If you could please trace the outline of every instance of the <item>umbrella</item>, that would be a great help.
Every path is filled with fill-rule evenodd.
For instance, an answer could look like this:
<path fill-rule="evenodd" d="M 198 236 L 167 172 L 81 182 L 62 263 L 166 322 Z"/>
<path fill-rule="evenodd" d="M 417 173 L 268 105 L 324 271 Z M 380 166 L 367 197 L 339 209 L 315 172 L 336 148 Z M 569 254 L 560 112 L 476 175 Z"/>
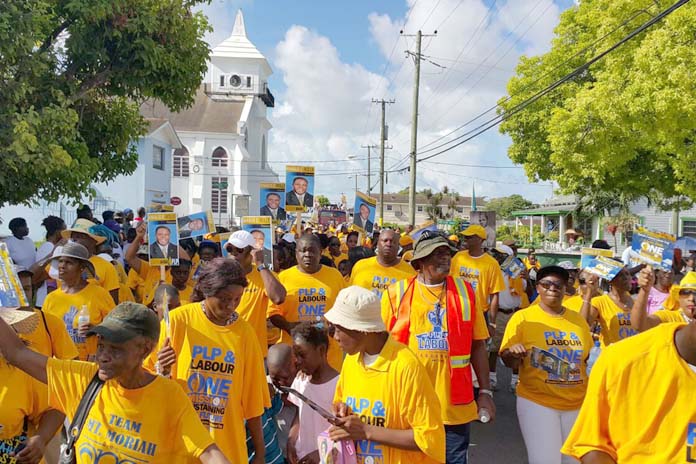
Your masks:
<path fill-rule="evenodd" d="M 688 252 L 692 250 L 696 250 L 696 238 L 688 236 L 682 236 L 684 237 L 679 237 L 675 243 L 674 248 L 678 248 Z"/>

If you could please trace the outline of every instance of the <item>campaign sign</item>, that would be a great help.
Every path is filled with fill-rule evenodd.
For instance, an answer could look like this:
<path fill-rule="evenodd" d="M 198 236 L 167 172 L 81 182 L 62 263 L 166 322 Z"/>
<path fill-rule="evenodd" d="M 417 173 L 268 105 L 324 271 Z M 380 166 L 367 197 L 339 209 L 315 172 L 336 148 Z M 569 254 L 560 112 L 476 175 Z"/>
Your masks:
<path fill-rule="evenodd" d="M 381 444 L 365 440 L 361 440 L 354 442 L 350 440 L 338 441 L 331 440 L 328 435 L 328 430 L 319 434 L 317 441 L 317 448 L 318 446 L 320 464 L 357 464 L 358 458 L 354 445 L 362 447 L 365 452 L 361 454 L 360 462 L 383 463 Z M 368 452 L 370 447 L 375 448 L 372 453 Z M 379 457 L 380 460 L 374 459 Z"/>
<path fill-rule="evenodd" d="M 174 206 L 170 204 L 156 203 L 151 203 L 146 211 L 149 213 L 172 212 L 174 211 Z"/>
<path fill-rule="evenodd" d="M 583 269 L 587 267 L 591 264 L 593 258 L 599 256 L 603 256 L 609 258 L 613 258 L 614 254 L 613 250 L 600 249 L 596 248 L 581 248 L 581 263 L 580 268 Z"/>
<path fill-rule="evenodd" d="M 150 213 L 148 216 L 148 241 L 149 263 L 154 266 L 179 266 L 179 250 L 178 246 L 179 242 L 177 218 L 175 213 Z"/>
<path fill-rule="evenodd" d="M 201 211 L 203 212 L 194 213 L 187 216 L 179 217 L 177 220 L 180 239 L 199 237 L 215 231 L 215 227 L 212 212 L 210 211 Z"/>
<path fill-rule="evenodd" d="M 615 260 L 602 256 L 593 256 L 590 260 L 587 266 L 584 267 L 585 270 L 607 281 L 613 280 L 623 268 L 624 266 L 621 262 L 613 261 Z"/>
<path fill-rule="evenodd" d="M 635 225 L 632 240 L 632 255 L 638 262 L 654 266 L 667 271 L 671 270 L 674 257 L 674 245 L 676 241 L 676 237 L 671 234 L 651 230 L 639 225 Z"/>
<path fill-rule="evenodd" d="M 376 206 L 377 200 L 357 191 L 354 206 L 354 212 L 353 227 L 359 231 L 368 234 L 373 233 L 376 210 Z"/>
<path fill-rule="evenodd" d="M 251 233 L 256 241 L 256 247 L 263 250 L 264 258 L 264 264 L 272 266 L 273 264 L 273 237 L 272 221 L 271 217 L 265 216 L 244 216 L 242 219 L 242 229 Z"/>
<path fill-rule="evenodd" d="M 228 242 L 231 235 L 231 232 L 227 233 L 222 233 L 218 234 L 220 241 L 221 252 L 223 257 L 227 258 L 229 253 L 226 249 L 226 246 Z"/>
<path fill-rule="evenodd" d="M 511 278 L 517 278 L 526 267 L 520 259 L 513 256 L 508 256 L 503 262 L 500 266 L 503 271 Z"/>
<path fill-rule="evenodd" d="M 535 368 L 545 371 L 549 374 L 549 380 L 565 381 L 566 382 L 576 380 L 573 374 L 579 374 L 576 365 L 567 361 L 544 349 L 534 346 L 531 351 L 530 358 L 530 365 Z"/>
<path fill-rule="evenodd" d="M 18 276 L 14 265 L 11 260 L 7 246 L 4 242 L 0 242 L 0 306 L 5 307 L 28 307 L 29 303 Z"/>
<path fill-rule="evenodd" d="M 289 212 L 303 212 L 314 207 L 314 178 L 315 168 L 312 166 L 286 166 L 286 182 L 285 184 L 287 191 L 285 195 L 285 210 Z"/>
<path fill-rule="evenodd" d="M 272 217 L 274 221 L 284 221 L 288 219 L 286 209 L 286 200 L 285 183 L 270 183 L 264 182 L 260 184 L 260 208 L 259 215 Z"/>

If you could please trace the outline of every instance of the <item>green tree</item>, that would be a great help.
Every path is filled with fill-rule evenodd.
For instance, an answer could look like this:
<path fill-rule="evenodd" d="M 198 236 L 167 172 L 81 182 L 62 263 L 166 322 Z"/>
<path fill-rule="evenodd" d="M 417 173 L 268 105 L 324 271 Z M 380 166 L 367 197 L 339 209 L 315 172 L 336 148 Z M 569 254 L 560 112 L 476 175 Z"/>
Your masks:
<path fill-rule="evenodd" d="M 138 157 L 132 142 L 145 133 L 145 122 L 139 113 L 139 103 L 148 98 L 158 99 L 175 111 L 190 105 L 206 70 L 209 48 L 203 38 L 209 27 L 205 16 L 192 10 L 201 0 L 5 0 L 0 3 L 0 145 L 0 206 L 9 203 L 30 203 L 39 199 L 54 201 L 63 196 L 77 199 L 89 191 L 91 183 L 108 181 L 119 175 L 133 173 Z"/>
<path fill-rule="evenodd" d="M 564 193 L 577 193 L 582 199 L 596 191 L 609 198 L 620 198 L 623 205 L 644 197 L 661 204 L 679 197 L 688 204 L 696 198 L 696 184 L 690 179 L 696 163 L 696 88 L 693 84 L 693 65 L 696 61 L 696 5 L 693 1 L 617 49 L 558 88 L 504 122 L 499 129 L 513 139 L 508 155 L 515 162 L 523 165 L 530 180 L 556 180 Z M 516 74 L 507 85 L 510 99 L 500 101 L 502 115 L 547 85 L 580 66 L 673 2 L 652 0 L 596 0 L 583 2 L 563 13 L 550 51 L 542 56 L 521 58 Z M 596 40 L 618 28 L 607 39 L 595 44 Z"/>
<path fill-rule="evenodd" d="M 496 212 L 497 217 L 508 220 L 513 219 L 512 212 L 518 210 L 526 209 L 532 206 L 534 204 L 517 193 L 506 197 L 493 198 L 488 201 L 485 206 L 486 210 L 492 211 Z"/>
<path fill-rule="evenodd" d="M 331 204 L 330 200 L 325 196 L 323 195 L 317 195 L 316 197 L 316 201 L 321 207 L 325 207 Z"/>

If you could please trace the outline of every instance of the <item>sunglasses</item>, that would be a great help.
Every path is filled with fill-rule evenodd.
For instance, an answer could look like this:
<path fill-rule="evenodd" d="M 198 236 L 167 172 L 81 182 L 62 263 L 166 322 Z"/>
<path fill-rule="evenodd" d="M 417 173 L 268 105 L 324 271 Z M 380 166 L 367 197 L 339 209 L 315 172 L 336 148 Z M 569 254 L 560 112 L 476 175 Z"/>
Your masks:
<path fill-rule="evenodd" d="M 682 297 L 687 297 L 692 296 L 696 297 L 696 290 L 684 289 L 683 289 L 679 291 L 679 296 Z"/>
<path fill-rule="evenodd" d="M 586 283 L 586 279 L 584 278 L 579 278 L 578 281 L 580 285 L 585 285 Z"/>
<path fill-rule="evenodd" d="M 552 288 L 552 287 L 558 290 L 563 290 L 565 286 L 565 284 L 550 280 L 542 280 L 538 282 L 538 286 L 539 285 L 546 290 L 548 290 Z"/>

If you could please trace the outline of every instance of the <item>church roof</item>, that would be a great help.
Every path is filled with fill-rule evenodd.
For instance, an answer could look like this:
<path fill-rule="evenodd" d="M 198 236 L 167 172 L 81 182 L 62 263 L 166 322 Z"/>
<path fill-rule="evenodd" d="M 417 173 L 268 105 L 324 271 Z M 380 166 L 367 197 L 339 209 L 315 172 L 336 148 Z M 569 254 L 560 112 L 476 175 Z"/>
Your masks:
<path fill-rule="evenodd" d="M 143 103 L 140 108 L 141 115 L 147 119 L 169 120 L 174 129 L 178 131 L 225 133 L 238 134 L 237 124 L 240 119 L 245 102 L 241 100 L 226 101 L 214 100 L 205 93 L 205 85 L 201 85 L 198 90 L 193 105 L 189 108 L 177 113 L 171 111 L 162 102 L 155 100 L 149 100 Z"/>
<path fill-rule="evenodd" d="M 260 53 L 253 43 L 247 38 L 243 15 L 241 10 L 238 10 L 233 30 L 231 36 L 215 47 L 212 51 L 211 58 L 242 58 L 262 60 L 268 74 L 272 72 L 264 55 Z"/>

